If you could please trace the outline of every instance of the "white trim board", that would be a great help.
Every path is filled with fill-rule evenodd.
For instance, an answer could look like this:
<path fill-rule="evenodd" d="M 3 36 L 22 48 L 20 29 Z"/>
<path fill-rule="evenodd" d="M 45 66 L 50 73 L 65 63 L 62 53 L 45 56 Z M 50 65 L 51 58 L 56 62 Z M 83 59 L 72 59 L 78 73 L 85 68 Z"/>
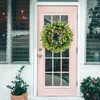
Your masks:
<path fill-rule="evenodd" d="M 11 50 L 11 41 L 12 43 L 11 34 L 11 29 L 12 25 L 11 22 L 12 24 L 11 20 L 12 22 L 11 18 L 12 20 L 11 11 L 11 0 L 7 0 L 8 3 L 7 8 L 7 17 L 8 15 L 7 22 L 7 63 L 11 63 L 11 55 L 12 57 Z M 9 39 L 9 40 L 8 41 L 8 39 Z"/>
<path fill-rule="evenodd" d="M 66 5 L 65 6 L 69 5 L 67 6 L 72 5 L 79 5 L 79 2 L 38 2 L 35 4 L 40 5 L 46 6 L 45 5 L 47 6 L 50 5 L 62 6 Z"/>
<path fill-rule="evenodd" d="M 35 1 L 34 6 L 35 7 L 31 9 L 35 9 L 34 12 L 35 10 L 34 15 L 35 13 L 34 17 L 35 21 L 34 19 L 34 38 L 35 36 L 34 43 L 34 50 L 33 48 L 34 52 L 34 66 L 33 64 L 34 68 L 34 72 L 33 70 L 34 74 L 33 72 L 34 76 L 33 80 L 34 78 L 34 96 L 37 96 L 37 92 L 38 94 L 37 89 L 38 89 L 37 84 L 37 77 L 38 79 L 37 72 L 38 74 L 37 67 L 37 56 L 38 44 L 37 46 L 38 40 L 38 32 L 37 27 L 38 29 L 38 25 L 37 22 L 38 24 L 37 13 L 38 15 L 37 10 L 37 5 Z"/>

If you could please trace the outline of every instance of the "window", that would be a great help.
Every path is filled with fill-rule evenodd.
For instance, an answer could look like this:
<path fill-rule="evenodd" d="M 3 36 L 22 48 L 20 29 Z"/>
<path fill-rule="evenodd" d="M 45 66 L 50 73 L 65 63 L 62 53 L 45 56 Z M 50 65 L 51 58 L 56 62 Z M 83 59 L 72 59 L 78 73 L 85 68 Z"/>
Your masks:
<path fill-rule="evenodd" d="M 6 0 L 0 0 L 0 63 L 7 63 L 7 51 L 8 49 L 8 53 L 12 52 L 11 53 L 11 61 L 8 62 L 8 63 L 12 62 L 13 63 L 29 63 L 29 6 L 30 0 L 10 0 L 12 1 L 11 4 L 7 5 L 7 2 L 9 2 L 9 0 L 8 1 Z M 7 13 L 7 6 L 11 7 L 11 13 L 9 11 L 9 9 Z M 10 44 L 11 46 L 12 47 L 7 49 L 7 41 L 8 41 L 8 45 Z M 8 35 L 11 36 L 11 42 L 9 42 L 9 38 L 7 38 Z M 11 17 L 10 19 L 8 15 L 7 17 L 7 14 L 11 14 Z M 9 25 L 10 20 L 11 19 L 11 25 Z M 7 27 L 12 26 L 9 28 Z M 10 30 L 11 28 L 11 32 Z"/>
<path fill-rule="evenodd" d="M 48 2 L 77 2 L 79 0 L 38 0 L 36 1 Z"/>
<path fill-rule="evenodd" d="M 7 49 L 6 44 L 7 30 L 7 7 L 6 0 L 0 0 L 0 61 L 1 63 L 5 63 L 6 61 L 6 55 L 7 57 L 6 51 L 6 47 Z"/>
<path fill-rule="evenodd" d="M 86 47 L 87 47 L 86 50 L 86 62 L 95 63 L 99 63 L 100 61 L 100 0 L 87 0 L 87 12 L 88 10 L 87 17 L 87 33 L 86 31 L 87 35 L 87 41 L 86 44 L 87 42 Z"/>
<path fill-rule="evenodd" d="M 29 0 L 12 0 L 12 30 L 29 30 Z"/>
<path fill-rule="evenodd" d="M 23 62 L 21 61 L 25 62 L 28 62 L 29 60 L 29 0 L 12 0 L 12 62 Z"/>

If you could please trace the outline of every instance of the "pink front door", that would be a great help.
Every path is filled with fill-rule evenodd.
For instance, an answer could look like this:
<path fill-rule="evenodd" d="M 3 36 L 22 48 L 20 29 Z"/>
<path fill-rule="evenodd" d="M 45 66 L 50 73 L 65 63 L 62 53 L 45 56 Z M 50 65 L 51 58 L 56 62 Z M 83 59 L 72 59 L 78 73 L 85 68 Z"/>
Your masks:
<path fill-rule="evenodd" d="M 38 96 L 76 96 L 77 92 L 76 81 L 76 59 L 77 37 L 77 6 L 38 6 Z M 54 53 L 50 51 L 45 50 L 42 45 L 41 40 L 41 30 L 44 28 L 42 27 L 48 23 L 53 23 L 51 22 L 56 21 L 58 20 L 64 21 L 68 22 L 73 31 L 74 36 L 72 45 L 71 46 L 71 47 L 64 52 L 56 53 Z"/>

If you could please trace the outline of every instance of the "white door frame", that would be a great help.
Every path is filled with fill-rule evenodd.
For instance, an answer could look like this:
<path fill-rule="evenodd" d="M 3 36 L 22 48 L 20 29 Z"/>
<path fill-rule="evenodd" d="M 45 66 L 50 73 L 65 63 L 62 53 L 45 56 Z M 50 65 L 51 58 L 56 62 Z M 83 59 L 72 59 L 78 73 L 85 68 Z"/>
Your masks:
<path fill-rule="evenodd" d="M 55 5 L 58 6 L 56 5 L 61 6 L 73 6 L 71 5 L 79 7 L 78 8 L 78 22 L 77 20 L 78 24 L 78 32 L 77 34 L 78 38 L 77 39 L 78 43 L 77 41 L 78 45 L 77 43 L 78 48 L 77 59 L 77 68 L 76 66 L 77 70 L 77 96 L 80 96 L 80 76 L 79 78 L 80 74 L 80 65 L 79 61 L 80 57 L 79 59 L 80 49 L 79 48 L 80 34 L 80 6 L 79 2 L 35 2 L 35 14 L 34 18 L 35 16 L 34 20 L 35 18 L 34 25 L 34 33 L 35 31 L 34 36 L 36 38 L 34 42 L 34 48 L 35 46 L 34 51 L 34 55 L 35 53 L 34 58 L 34 96 L 37 96 L 38 91 L 37 90 L 38 86 L 37 88 L 37 72 L 38 74 L 37 67 L 37 50 L 38 52 L 37 47 L 38 46 L 36 42 L 37 40 L 38 42 L 38 36 L 37 38 L 38 33 L 37 29 L 38 27 L 37 20 L 38 22 L 37 15 L 37 9 L 38 5 L 46 6 L 49 5 L 47 6 L 51 5 Z"/>

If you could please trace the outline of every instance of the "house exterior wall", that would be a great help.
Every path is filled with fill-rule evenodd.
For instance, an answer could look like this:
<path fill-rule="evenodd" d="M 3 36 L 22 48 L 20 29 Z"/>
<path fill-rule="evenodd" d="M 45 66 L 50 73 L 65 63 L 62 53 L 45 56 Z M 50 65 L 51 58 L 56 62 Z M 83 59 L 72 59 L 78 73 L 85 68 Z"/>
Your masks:
<path fill-rule="evenodd" d="M 85 99 L 81 98 L 80 88 L 80 84 L 84 77 L 91 76 L 95 77 L 100 76 L 100 65 L 87 65 L 85 62 L 86 41 L 86 10 L 86 0 L 79 0 L 79 2 L 77 3 L 43 3 L 37 3 L 33 0 L 29 0 L 31 1 L 30 6 L 30 25 L 30 64 L 0 64 L 0 100 L 10 100 L 10 90 L 8 90 L 6 86 L 11 83 L 11 82 L 15 77 L 16 73 L 17 75 L 17 70 L 23 65 L 25 65 L 26 66 L 22 74 L 22 76 L 27 82 L 30 85 L 28 91 L 28 96 L 29 100 L 63 100 L 83 100 Z M 58 4 L 57 5 L 61 4 L 64 5 L 77 5 L 78 7 L 78 46 L 77 63 L 77 79 L 78 83 L 77 90 L 77 97 L 38 97 L 37 94 L 37 60 L 37 19 L 37 6 L 41 4 L 42 5 Z"/>

